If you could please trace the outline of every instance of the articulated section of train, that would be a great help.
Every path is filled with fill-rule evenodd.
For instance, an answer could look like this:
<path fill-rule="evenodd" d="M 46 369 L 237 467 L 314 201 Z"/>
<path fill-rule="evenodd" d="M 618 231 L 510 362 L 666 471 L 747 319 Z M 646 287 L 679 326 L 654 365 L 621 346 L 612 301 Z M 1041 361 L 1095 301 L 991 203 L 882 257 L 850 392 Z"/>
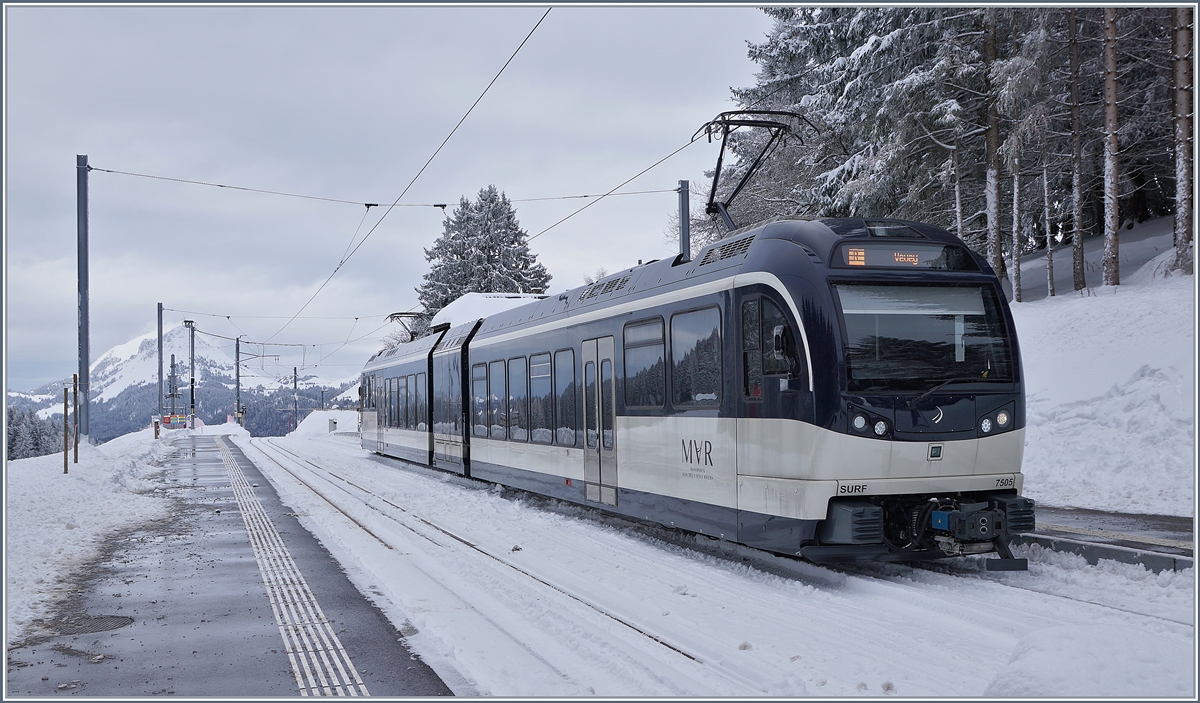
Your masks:
<path fill-rule="evenodd" d="M 731 235 L 699 252 L 693 260 L 659 260 L 611 275 L 596 283 L 451 328 L 439 325 L 430 336 L 371 357 L 362 374 L 362 444 L 365 449 L 481 479 L 818 562 L 932 559 L 997 551 L 996 568 L 1017 568 L 1003 537 L 1034 529 L 1034 502 L 1021 496 L 1025 411 L 1020 354 L 1010 310 L 993 271 L 958 239 L 937 227 L 898 220 L 784 219 Z"/>

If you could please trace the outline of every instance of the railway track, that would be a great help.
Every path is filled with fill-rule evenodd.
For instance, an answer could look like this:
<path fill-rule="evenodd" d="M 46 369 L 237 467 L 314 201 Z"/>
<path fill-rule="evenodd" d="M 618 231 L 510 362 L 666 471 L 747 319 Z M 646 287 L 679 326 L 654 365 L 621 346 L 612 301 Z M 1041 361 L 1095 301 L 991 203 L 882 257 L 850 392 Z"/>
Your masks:
<path fill-rule="evenodd" d="M 334 440 L 297 444 L 290 440 L 252 440 L 250 445 L 293 505 L 307 510 L 313 520 L 339 520 L 373 545 L 374 553 L 352 544 L 339 554 L 336 530 L 308 523 L 338 558 L 363 562 L 375 581 L 359 586 L 398 604 L 391 614 L 394 623 L 410 617 L 443 643 L 417 647 L 423 656 L 485 640 L 489 648 L 519 652 L 529 689 L 482 690 L 491 695 L 862 695 L 864 690 L 901 695 L 979 695 L 1004 664 L 1023 632 L 1062 625 L 1102 622 L 1182 634 L 1190 631 L 1190 608 L 1145 606 L 1104 595 L 1106 580 L 1123 581 L 1124 576 L 1083 573 L 1100 584 L 1085 593 L 1060 588 L 1065 570 L 1035 561 L 1029 573 L 997 574 L 972 561 L 923 567 L 889 564 L 832 569 L 638 523 L 577 506 L 503 488 L 506 500 L 495 500 L 500 488 L 388 459 L 365 456 L 356 446 Z M 450 655 L 468 681 L 489 679 L 485 652 Z M 929 667 L 951 650 L 972 659 L 969 673 L 951 666 Z M 451 621 L 469 620 L 474 630 L 457 640 Z M 438 591 L 436 608 L 408 597 Z M 879 648 L 899 631 L 905 632 L 905 645 Z M 829 675 L 856 661 L 846 680 Z M 894 671 L 875 680 L 856 671 Z"/>

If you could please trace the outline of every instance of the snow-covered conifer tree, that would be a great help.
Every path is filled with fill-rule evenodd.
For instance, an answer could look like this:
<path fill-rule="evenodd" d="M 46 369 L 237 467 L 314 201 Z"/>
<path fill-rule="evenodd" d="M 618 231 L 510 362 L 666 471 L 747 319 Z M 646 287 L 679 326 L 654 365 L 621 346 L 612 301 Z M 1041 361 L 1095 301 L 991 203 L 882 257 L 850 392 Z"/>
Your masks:
<path fill-rule="evenodd" d="M 444 232 L 424 254 L 432 266 L 417 291 L 426 316 L 430 318 L 449 303 L 468 292 L 493 293 L 544 293 L 552 277 L 529 249 L 527 234 L 520 226 L 511 202 L 493 184 L 481 189 L 474 202 L 463 197 L 451 215 L 444 219 Z"/>

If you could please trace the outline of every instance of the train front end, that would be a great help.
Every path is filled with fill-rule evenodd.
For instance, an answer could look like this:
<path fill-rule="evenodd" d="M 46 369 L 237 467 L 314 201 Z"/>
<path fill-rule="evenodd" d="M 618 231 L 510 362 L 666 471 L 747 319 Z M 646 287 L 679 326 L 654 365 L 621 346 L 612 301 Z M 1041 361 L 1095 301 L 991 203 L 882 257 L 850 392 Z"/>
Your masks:
<path fill-rule="evenodd" d="M 825 221 L 838 236 L 827 248 L 826 302 L 837 325 L 827 341 L 834 349 L 824 375 L 835 380 L 818 391 L 826 420 L 821 445 L 811 455 L 812 478 L 834 478 L 837 485 L 811 541 L 800 550 L 805 558 L 819 562 L 866 560 L 918 560 L 996 552 L 1003 558 L 988 560 L 988 569 L 1024 569 L 1026 560 L 1013 559 L 1006 544 L 1013 535 L 1034 530 L 1034 501 L 1021 496 L 1026 404 L 1014 321 L 997 277 L 984 261 L 950 234 L 928 226 L 903 222 Z"/>

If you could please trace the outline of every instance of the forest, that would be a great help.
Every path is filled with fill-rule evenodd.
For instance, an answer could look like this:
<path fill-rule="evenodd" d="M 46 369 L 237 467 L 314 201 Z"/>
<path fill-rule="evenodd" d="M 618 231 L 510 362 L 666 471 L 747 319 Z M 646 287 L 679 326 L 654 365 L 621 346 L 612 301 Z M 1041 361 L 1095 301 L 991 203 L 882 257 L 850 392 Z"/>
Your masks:
<path fill-rule="evenodd" d="M 976 7 L 796 7 L 764 9 L 775 21 L 764 42 L 749 44 L 749 55 L 759 66 L 755 85 L 732 91 L 740 109 L 794 112 L 805 119 L 790 120 L 790 135 L 775 146 L 729 210 L 740 226 L 779 216 L 830 217 L 895 217 L 939 224 L 985 255 L 999 275 L 1015 274 L 1014 292 L 1020 301 L 1019 268 L 1011 262 L 1052 242 L 1071 244 L 1075 289 L 1084 288 L 1082 239 L 1093 235 L 1105 237 L 1104 284 L 1118 285 L 1117 233 L 1122 226 L 1166 215 L 1175 215 L 1176 268 L 1191 272 L 1192 14 L 1191 8 L 1143 7 L 1014 8 Z M 729 148 L 737 158 L 721 177 L 718 198 L 726 196 L 768 140 L 764 129 L 731 133 Z M 725 227 L 702 211 L 692 217 L 693 236 L 701 245 L 726 235 Z"/>

